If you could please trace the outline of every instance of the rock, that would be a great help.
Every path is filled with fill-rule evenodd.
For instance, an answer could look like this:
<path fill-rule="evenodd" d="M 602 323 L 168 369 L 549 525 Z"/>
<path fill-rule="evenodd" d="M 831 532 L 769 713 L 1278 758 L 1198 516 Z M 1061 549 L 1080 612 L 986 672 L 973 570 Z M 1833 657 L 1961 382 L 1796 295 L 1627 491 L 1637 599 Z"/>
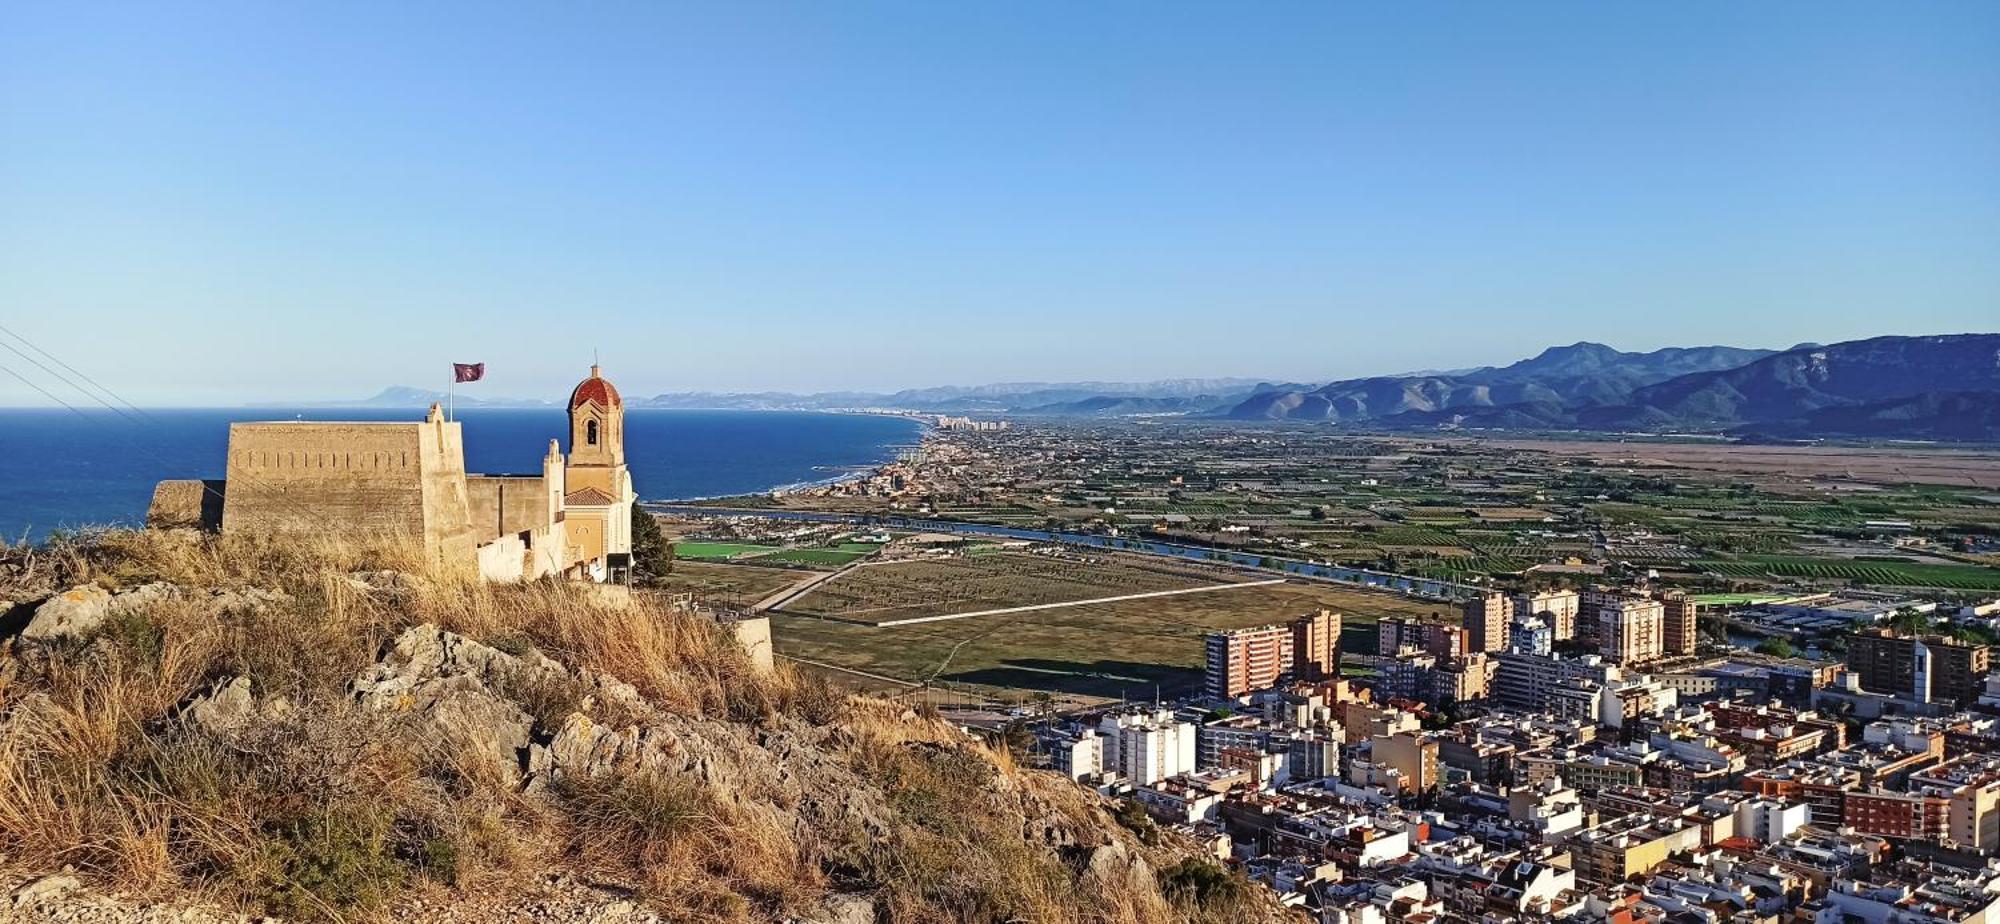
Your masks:
<path fill-rule="evenodd" d="M 156 606 L 183 598 L 190 593 L 175 585 L 162 582 L 153 582 L 114 594 L 94 585 L 80 585 L 50 598 L 37 607 L 22 635 L 26 639 L 46 642 L 62 638 L 85 638 L 99 631 L 109 618 L 132 613 L 142 613 Z M 208 611 L 217 616 L 272 605 L 289 599 L 284 593 L 258 588 L 242 590 L 216 590 L 209 592 L 204 602 Z"/>
<path fill-rule="evenodd" d="M 74 877 L 69 875 L 49 875 L 30 881 L 15 889 L 12 895 L 13 906 L 18 909 L 38 904 L 78 889 L 81 883 Z"/>
<path fill-rule="evenodd" d="M 257 715 L 249 677 L 238 676 L 230 680 L 218 683 L 206 694 L 196 697 L 183 710 L 183 718 L 212 732 L 226 732 L 238 728 Z"/>
<path fill-rule="evenodd" d="M 22 633 L 23 638 L 39 641 L 49 641 L 64 638 L 81 638 L 97 631 L 110 615 L 111 594 L 96 585 L 82 585 L 60 593 L 39 605 Z"/>
<path fill-rule="evenodd" d="M 873 900 L 865 896 L 833 892 L 820 900 L 819 906 L 796 920 L 796 924 L 874 924 L 876 916 Z"/>

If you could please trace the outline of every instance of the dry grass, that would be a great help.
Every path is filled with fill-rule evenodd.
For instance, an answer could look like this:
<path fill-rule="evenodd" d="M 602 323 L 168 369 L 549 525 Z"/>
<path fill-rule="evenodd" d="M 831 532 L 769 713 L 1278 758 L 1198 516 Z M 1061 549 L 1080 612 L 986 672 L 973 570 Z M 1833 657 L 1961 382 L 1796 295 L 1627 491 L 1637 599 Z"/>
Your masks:
<path fill-rule="evenodd" d="M 1007 921 L 1141 922 L 1173 918 L 1151 882 L 1090 883 L 1072 859 L 1024 835 L 1030 803 L 1052 812 L 1077 843 L 1092 843 L 1110 823 L 1091 793 L 1014 768 L 1008 754 L 972 741 L 936 717 L 879 700 L 849 698 L 786 668 L 760 673 L 727 634 L 707 620 L 671 611 L 652 598 L 574 584 L 488 585 L 428 570 L 405 547 L 273 542 L 140 531 L 37 549 L 35 567 L 13 575 L 57 588 L 88 582 L 121 589 L 161 580 L 184 588 L 183 596 L 113 620 L 90 639 L 0 647 L 0 854 L 22 871 L 75 868 L 100 884 L 157 898 L 194 896 L 251 912 L 334 920 L 379 919 L 410 889 L 496 895 L 555 868 L 630 887 L 672 921 L 751 921 L 786 917 L 831 888 L 875 892 L 890 922 Z M 759 761 L 753 734 L 705 776 L 659 770 L 564 781 L 546 794 L 528 795 L 458 739 L 409 714 L 362 709 L 347 694 L 347 683 L 406 628 L 429 623 L 516 653 L 534 648 L 577 671 L 605 673 L 635 686 L 652 712 L 609 714 L 579 686 L 555 682 L 499 691 L 532 715 L 544 735 L 577 709 L 613 727 L 670 717 L 683 728 L 762 729 L 775 735 L 826 737 L 804 770 L 841 783 L 789 794 L 729 761 Z M 182 718 L 183 706 L 221 681 L 248 676 L 261 712 L 239 729 L 207 729 Z M 275 590 L 258 605 L 217 609 L 207 590 Z M 876 827 L 854 821 L 852 805 L 872 805 Z M 400 574 L 369 586 L 354 575 L 385 570 Z M 0 585 L 15 600 L 29 591 Z"/>

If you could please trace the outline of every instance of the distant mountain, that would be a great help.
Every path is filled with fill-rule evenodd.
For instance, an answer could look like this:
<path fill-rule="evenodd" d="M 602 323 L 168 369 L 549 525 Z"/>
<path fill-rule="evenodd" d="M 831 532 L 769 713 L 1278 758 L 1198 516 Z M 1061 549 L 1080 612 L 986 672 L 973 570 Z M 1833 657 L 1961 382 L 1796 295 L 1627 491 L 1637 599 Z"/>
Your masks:
<path fill-rule="evenodd" d="M 1695 372 L 1738 367 L 1773 351 L 1723 347 L 1668 348 L 1647 353 L 1626 353 L 1602 344 L 1584 342 L 1547 349 L 1537 356 L 1502 367 L 1484 367 L 1454 374 L 1375 377 L 1337 381 L 1309 390 L 1300 388 L 1261 390 L 1227 412 L 1226 416 L 1242 419 L 1306 419 L 1356 423 L 1412 414 L 1421 415 L 1523 405 L 1593 406 L 1620 402 L 1636 388 Z"/>
<path fill-rule="evenodd" d="M 1259 386 L 1253 379 L 1171 379 L 1152 382 L 1000 383 L 976 386 L 945 386 L 884 393 L 858 392 L 826 392 L 806 394 L 775 392 L 743 393 L 666 393 L 632 402 L 634 406 L 672 408 L 827 410 L 870 408 L 957 414 L 1107 415 L 1205 412 L 1235 404 Z"/>
<path fill-rule="evenodd" d="M 309 402 L 264 402 L 250 405 L 254 407 L 356 407 L 379 408 L 426 408 L 434 403 L 446 403 L 447 392 L 404 386 L 390 386 L 368 398 Z M 461 393 L 451 400 L 457 407 L 527 408 L 555 406 L 554 401 L 514 398 L 481 398 Z"/>
<path fill-rule="evenodd" d="M 1234 403 L 1231 399 L 1214 395 L 1200 395 L 1189 397 L 1150 397 L 1101 395 L 1079 400 L 1056 403 L 1023 409 L 1021 413 L 1033 415 L 1056 416 L 1090 416 L 1097 417 L 1130 416 L 1180 415 L 1207 413 Z"/>
<path fill-rule="evenodd" d="M 1257 395 L 1232 410 L 1230 416 L 1310 418 L 1389 430 L 1452 428 L 1632 432 L 1714 432 L 1769 439 L 1860 438 L 2000 441 L 2000 333 L 1882 338 L 1824 345 L 1808 344 L 1778 353 L 1712 347 L 1623 355 L 1591 343 L 1552 349 L 1531 360 L 1450 379 L 1363 380 L 1335 383 L 1307 393 Z M 1723 364 L 1741 358 L 1733 367 L 1700 369 L 1649 382 L 1643 380 L 1680 368 Z"/>
<path fill-rule="evenodd" d="M 1003 383 L 975 386 L 944 386 L 883 393 L 847 391 L 802 394 L 786 392 L 678 392 L 627 398 L 629 407 L 679 409 L 775 410 L 827 410 L 888 409 L 954 414 L 1021 414 L 1115 416 L 1125 414 L 1205 413 L 1233 406 L 1259 388 L 1302 387 L 1268 385 L 1253 379 L 1203 379 L 1187 378 L 1151 382 Z M 317 407 L 423 407 L 446 398 L 443 392 L 394 385 L 367 399 L 318 402 Z M 456 404 L 466 407 L 559 407 L 555 401 L 501 398 L 478 399 L 460 393 Z"/>
<path fill-rule="evenodd" d="M 1816 419 L 1851 426 L 1876 414 L 1871 430 L 1891 431 L 1949 406 L 1974 411 L 1981 400 L 2000 400 L 2000 334 L 1963 334 L 1915 337 L 1886 337 L 1794 349 L 1729 370 L 1692 374 L 1636 389 L 1622 405 L 1585 412 L 1579 419 L 1595 427 L 1656 428 L 1662 426 L 1714 429 L 1760 424 L 1808 423 Z"/>

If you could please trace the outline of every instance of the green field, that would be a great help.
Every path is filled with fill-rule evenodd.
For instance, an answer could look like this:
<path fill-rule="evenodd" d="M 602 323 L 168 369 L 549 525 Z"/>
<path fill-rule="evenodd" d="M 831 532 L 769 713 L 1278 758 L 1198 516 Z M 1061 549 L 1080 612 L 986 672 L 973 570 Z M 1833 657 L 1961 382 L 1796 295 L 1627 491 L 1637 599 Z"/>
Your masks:
<path fill-rule="evenodd" d="M 826 548 L 782 549 L 768 554 L 756 556 L 752 561 L 767 562 L 784 562 L 810 565 L 843 566 L 872 554 L 876 550 L 872 547 L 865 552 L 857 552 Z"/>
<path fill-rule="evenodd" d="M 1438 611 L 1441 605 L 1326 583 L 1299 581 L 1190 595 L 1134 600 L 885 628 L 803 616 L 772 614 L 775 648 L 782 655 L 919 682 L 931 679 L 993 690 L 1042 690 L 1094 697 L 1151 697 L 1155 683 L 1168 698 L 1191 691 L 1201 682 L 1202 634 L 1213 629 L 1249 626 L 1285 620 L 1324 606 L 1340 612 L 1353 632 L 1345 633 L 1344 648 L 1359 650 L 1373 634 L 1373 623 L 1382 616 L 1426 615 Z"/>
<path fill-rule="evenodd" d="M 726 560 L 780 551 L 780 547 L 738 543 L 700 542 L 678 542 L 673 545 L 676 558 L 700 560 Z"/>
<path fill-rule="evenodd" d="M 1705 560 L 1694 563 L 1697 568 L 1730 577 L 1773 577 L 1852 581 L 1867 584 L 1937 588 L 1953 590 L 1977 590 L 2000 589 L 2000 569 L 1966 565 L 1949 565 L 1771 555 L 1755 555 L 1726 560 Z"/>

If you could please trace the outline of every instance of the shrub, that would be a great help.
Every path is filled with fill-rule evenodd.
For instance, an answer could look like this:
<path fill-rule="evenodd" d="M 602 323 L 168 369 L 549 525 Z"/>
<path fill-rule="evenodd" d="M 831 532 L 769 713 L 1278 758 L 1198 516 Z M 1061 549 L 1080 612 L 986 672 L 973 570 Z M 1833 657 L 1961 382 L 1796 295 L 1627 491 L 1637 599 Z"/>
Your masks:
<path fill-rule="evenodd" d="M 373 910 L 402 885 L 407 872 L 389 851 L 389 820 L 378 810 L 355 807 L 327 807 L 276 823 L 268 833 L 259 862 L 264 882 L 264 904 L 280 916 L 311 918 L 342 918 L 349 912 Z"/>
<path fill-rule="evenodd" d="M 1189 858 L 1161 871 L 1158 876 L 1162 891 L 1172 903 L 1203 915 L 1225 919 L 1243 905 L 1249 897 L 1249 886 L 1241 875 L 1230 871 L 1212 861 L 1196 858 Z"/>

